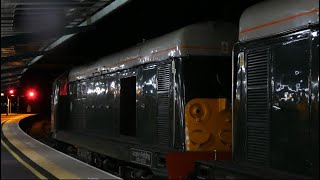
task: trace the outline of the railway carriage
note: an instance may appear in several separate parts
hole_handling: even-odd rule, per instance
[[[233,161],[200,161],[196,163],[197,175],[199,179],[246,179],[250,178],[271,179],[319,179],[319,72],[319,1],[291,0],[271,0],[260,3],[248,8],[242,15],[240,20],[239,41],[234,47],[233,52],[234,71],[233,96]]]
[[[169,176],[169,178],[181,178],[192,169],[192,161],[198,159],[217,158],[215,159],[231,158],[231,78],[232,70],[231,51],[237,37],[237,28],[232,24],[224,22],[204,22],[191,25],[117,53],[100,59],[95,62],[75,68],[57,78],[53,84],[52,107],[52,130],[53,138],[74,146],[78,155],[82,159],[103,169],[113,170],[123,178],[149,178],[156,176]]]

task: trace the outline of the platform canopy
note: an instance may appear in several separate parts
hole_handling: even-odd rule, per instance
[[[78,33],[91,30],[95,28],[94,24],[102,18],[130,1],[131,0],[26,0],[1,0],[1,92],[10,87],[15,87],[19,86],[21,76],[35,63],[55,47],[68,39]]]

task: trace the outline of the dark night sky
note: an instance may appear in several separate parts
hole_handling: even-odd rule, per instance
[[[41,111],[50,111],[50,102],[51,86],[53,81],[58,75],[76,65],[87,63],[112,53],[129,47],[142,42],[143,39],[148,39],[156,37],[193,23],[208,20],[229,21],[238,24],[240,16],[245,8],[260,1],[261,0],[247,0],[243,1],[231,0],[227,1],[199,0],[195,1],[187,0],[132,0],[132,1],[98,22],[95,29],[90,31],[78,34],[57,47],[50,53],[43,58],[27,71],[22,78],[22,87],[32,86],[38,88],[41,92],[41,98],[39,101]]]

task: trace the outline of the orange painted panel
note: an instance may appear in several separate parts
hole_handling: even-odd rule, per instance
[[[227,106],[225,98],[212,99],[196,98],[188,102],[185,109],[185,116],[186,130],[185,128],[186,138],[185,140],[186,144],[186,151],[215,151],[226,152],[231,151],[232,134],[231,115],[231,109]]]

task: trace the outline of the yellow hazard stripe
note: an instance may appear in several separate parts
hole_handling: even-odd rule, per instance
[[[28,169],[36,176],[40,179],[48,179],[39,172],[23,160],[9,147],[8,146],[1,138],[1,144],[7,149],[9,153],[13,155],[13,157]]]

